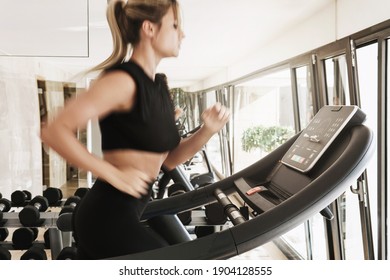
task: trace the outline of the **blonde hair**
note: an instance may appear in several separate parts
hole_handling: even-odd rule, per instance
[[[113,41],[113,50],[111,55],[106,60],[89,70],[89,72],[104,70],[115,65],[122,63],[126,58],[129,52],[129,48],[136,46],[140,40],[140,30],[142,23],[146,20],[157,24],[161,24],[162,18],[172,6],[175,17],[179,22],[179,3],[175,0],[111,0],[108,5],[106,15],[111,32]]]

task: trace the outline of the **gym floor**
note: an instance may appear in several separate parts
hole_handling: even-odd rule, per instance
[[[231,260],[287,260],[287,259],[272,242],[271,242],[242,254],[238,256],[232,257]],[[19,260],[25,251],[23,250],[11,250],[12,260]],[[44,231],[40,229],[37,240],[42,240]],[[48,260],[51,260],[51,254],[50,250],[45,250]],[[13,232],[10,228],[10,235],[11,237]]]
[[[269,241],[269,243],[242,254],[238,256],[232,257],[231,260],[288,260],[273,243]],[[11,250],[12,260],[20,260],[20,258],[26,250]],[[44,229],[39,231],[37,240],[43,240]],[[45,250],[48,260],[52,260],[50,250]],[[11,237],[14,229],[10,229],[10,235]]]
[[[280,250],[279,250],[273,242],[269,242],[259,247],[235,257],[231,258],[233,260],[287,260],[286,256],[282,254]]]

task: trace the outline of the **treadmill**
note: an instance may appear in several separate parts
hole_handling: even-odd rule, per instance
[[[155,259],[188,260],[227,259],[260,246],[298,226],[319,212],[329,219],[333,216],[327,207],[353,184],[364,171],[373,153],[374,147],[372,131],[363,124],[366,117],[365,113],[356,106],[323,106],[307,127],[265,157],[248,167],[233,175],[205,187],[196,189],[176,196],[150,202],[145,210],[142,219],[147,220],[159,217],[171,217],[180,212],[191,210],[216,201],[222,204],[232,224],[230,228],[193,240],[177,237],[181,242],[163,248],[111,258],[120,260],[135,259]],[[246,220],[228,196],[236,192],[251,209],[252,216]],[[165,227],[172,235],[180,234],[176,224],[172,229],[169,225]]]

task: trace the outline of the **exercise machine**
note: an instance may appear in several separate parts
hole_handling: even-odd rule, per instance
[[[215,202],[220,202],[233,225],[229,228],[203,237],[154,250],[133,254],[118,256],[111,259],[226,259],[241,254],[266,243],[294,228],[319,212],[331,220],[332,214],[327,207],[356,181],[364,171],[374,150],[373,136],[371,130],[363,125],[366,115],[356,106],[323,106],[306,128],[264,158],[241,171],[213,184],[175,196],[150,202],[145,210],[142,219],[147,220],[157,216],[172,215]],[[251,207],[253,216],[248,219],[242,217],[234,204],[230,201],[229,196],[236,192],[242,200]]]

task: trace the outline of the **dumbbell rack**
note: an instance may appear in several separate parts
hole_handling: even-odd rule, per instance
[[[89,190],[89,188],[79,187],[72,196],[64,200],[61,189],[55,188],[48,188],[43,191],[43,196],[39,200],[35,199],[39,196],[32,198],[28,191],[16,191],[10,196],[13,204],[11,209],[2,213],[2,218],[0,222],[0,228],[6,229],[10,228],[27,229],[31,228],[36,230],[41,229],[47,229],[44,234],[44,242],[33,241],[32,245],[44,243],[46,249],[51,249],[51,259],[73,259],[75,256],[71,223],[71,218],[73,209],[81,199]],[[39,211],[39,215],[26,215],[21,219],[21,212],[29,205],[33,205],[35,202],[44,205]],[[8,250],[19,250],[14,242],[2,241],[1,239],[0,245]],[[34,240],[36,236],[34,233]]]
[[[38,225],[40,226],[38,227],[44,227],[49,228],[56,227],[56,222],[58,218],[59,214],[60,213],[54,212],[43,212],[39,215],[41,215],[42,223]],[[19,220],[18,214],[20,214],[17,212],[8,212],[4,213],[4,218],[5,222],[3,226],[2,224],[1,227],[23,227]]]
[[[68,244],[71,243],[71,232],[64,232],[58,229],[57,225],[57,221],[59,217],[59,212],[41,212],[41,220],[42,222],[35,227],[41,228],[45,228],[48,230],[50,243],[50,247],[52,259],[56,259],[56,258],[64,247],[64,244]],[[7,212],[3,214],[3,220],[0,227],[5,228],[18,228],[25,227],[19,222],[18,212]],[[13,250],[13,245],[2,241],[2,246],[10,250]]]

